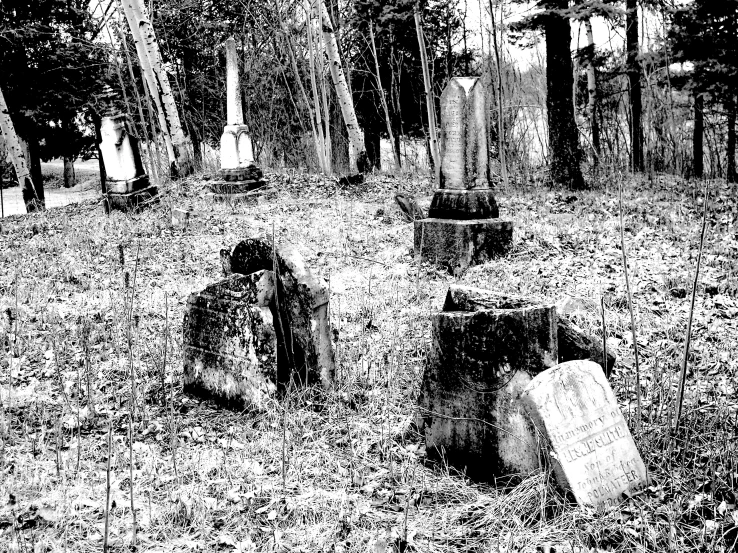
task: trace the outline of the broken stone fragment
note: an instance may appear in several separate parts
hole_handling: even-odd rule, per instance
[[[327,389],[332,385],[335,367],[328,317],[329,296],[327,286],[312,275],[298,251],[288,246],[280,246],[276,252],[276,264],[273,259],[274,247],[270,241],[258,239],[247,239],[237,244],[229,256],[225,256],[230,269],[234,273],[249,274],[255,271],[275,269],[279,286],[273,301],[276,324],[281,346],[279,358],[280,373],[293,374],[299,382],[320,383]]]
[[[588,336],[577,326],[564,317],[557,316],[557,334],[559,363],[576,360],[591,360],[602,364],[604,353],[601,341]],[[471,311],[488,308],[494,306],[504,306],[508,308],[516,308],[525,304],[526,299],[512,295],[508,295],[477,288],[458,285],[450,285],[443,310],[448,310],[456,308]],[[609,376],[616,361],[616,357],[612,352],[608,351],[605,373]]]
[[[261,271],[246,275],[235,275],[207,287],[203,292],[190,294],[185,311],[183,326],[184,360],[184,388],[186,392],[215,399],[238,408],[261,408],[265,401],[277,390],[277,338],[270,304],[274,286],[273,274],[269,271]]]
[[[649,484],[646,469],[614,395],[600,366],[590,361],[570,361],[556,366],[536,376],[526,387],[521,398],[527,412],[547,444],[553,469],[560,487],[571,491],[578,504],[602,508],[615,507],[624,496],[635,493]]]
[[[429,456],[443,459],[460,471],[475,479],[491,482],[501,478],[527,475],[539,467],[539,451],[534,432],[519,400],[520,393],[534,376],[557,362],[556,315],[553,305],[542,305],[517,299],[513,304],[501,298],[499,304],[488,300],[486,305],[468,308],[469,304],[459,300],[463,294],[453,295],[450,290],[443,311],[432,315],[432,343],[423,377],[419,402]]]

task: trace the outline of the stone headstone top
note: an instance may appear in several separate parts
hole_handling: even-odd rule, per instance
[[[646,469],[612,391],[600,366],[592,361],[570,361],[558,365],[538,375],[528,384],[521,397],[527,411],[536,426],[549,442],[554,471],[560,486],[571,491],[579,504],[603,509],[617,505],[624,495],[635,493],[646,486],[648,481]]]
[[[102,139],[100,147],[106,171],[106,178],[110,181],[127,181],[141,177],[145,175],[138,147],[138,140],[131,134],[129,125],[126,115],[122,114],[103,117],[100,130]]]
[[[466,77],[464,78],[452,78],[441,95],[441,154],[440,187],[458,189],[489,188],[489,173],[487,131],[486,94],[481,79]]]

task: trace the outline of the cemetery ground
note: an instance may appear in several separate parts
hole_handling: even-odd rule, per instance
[[[703,208],[703,184],[663,177],[626,181],[623,196],[624,233],[636,321],[641,391],[641,418],[637,417],[636,368],[622,258],[616,178],[606,177],[593,192],[573,193],[520,184],[496,191],[503,216],[515,221],[514,249],[508,256],[453,276],[412,256],[413,224],[403,221],[392,199],[395,191],[417,196],[426,210],[433,190],[429,182],[373,175],[361,189],[339,189],[334,179],[297,174],[267,175],[275,191],[249,204],[214,204],[204,196],[200,179],[188,179],[166,186],[160,205],[136,214],[104,214],[100,200],[1,220],[0,331],[3,347],[0,375],[2,446],[0,453],[0,551],[101,551],[107,523],[110,551],[129,551],[134,537],[139,551],[333,551],[381,553],[387,551],[738,551],[738,455],[735,345],[738,341],[738,282],[736,274],[738,195],[722,182],[712,182],[708,224],[694,314],[683,419],[677,435],[669,432],[684,347]],[[426,460],[422,436],[414,425],[416,400],[430,334],[429,313],[440,308],[449,284],[456,282],[553,302],[591,335],[602,339],[602,296],[608,348],[619,356],[611,382],[653,481],[648,489],[606,514],[577,507],[559,492],[546,469],[517,484],[477,485],[449,467]],[[291,388],[260,412],[234,412],[182,394],[182,319],[187,296],[222,277],[219,252],[248,237],[271,237],[297,246],[314,273],[329,280],[337,369],[334,390]],[[172,207],[192,209],[191,225],[181,230],[170,224]],[[111,506],[106,520],[107,489]]]

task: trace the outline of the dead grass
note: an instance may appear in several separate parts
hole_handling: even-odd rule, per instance
[[[668,434],[689,302],[677,289],[688,285],[696,254],[700,209],[697,191],[683,182],[631,183],[624,192],[626,233],[642,361],[643,429],[636,437],[654,485],[610,514],[600,515],[569,505],[542,471],[511,490],[473,484],[447,467],[426,463],[422,439],[411,424],[429,336],[428,313],[439,308],[451,277],[412,258],[412,225],[402,223],[392,201],[392,190],[428,195],[428,184],[375,176],[362,192],[337,189],[336,183],[310,174],[273,175],[277,195],[253,206],[212,205],[205,200],[195,179],[177,184],[160,206],[137,215],[103,215],[100,204],[90,203],[2,221],[0,237],[0,337],[4,345],[0,371],[0,551],[101,551],[104,529],[108,420],[112,420],[110,550],[129,550],[131,525],[127,425],[130,387],[124,299],[140,247],[131,332],[136,391],[133,463],[139,551],[432,551],[615,551],[736,551],[738,470],[736,466],[736,288],[732,190],[719,194],[705,250],[703,285],[697,301],[684,424],[675,439]],[[181,323],[187,295],[220,278],[219,250],[247,237],[270,235],[274,223],[277,241],[298,244],[310,267],[330,281],[332,321],[338,332],[336,388],[329,393],[296,389],[261,413],[234,413],[181,394]],[[609,348],[620,357],[612,383],[633,428],[635,393],[633,360],[619,241],[616,198],[611,190],[576,195],[522,187],[499,194],[502,216],[514,219],[516,248],[509,257],[468,271],[463,283],[561,302],[580,326],[601,337],[600,295],[605,298]],[[193,225],[183,231],[170,228],[172,206],[193,208]],[[95,412],[90,409],[87,378],[92,384]]]

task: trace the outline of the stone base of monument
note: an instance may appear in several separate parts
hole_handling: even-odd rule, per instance
[[[557,363],[556,311],[554,305],[542,305],[515,298],[499,297],[498,305],[466,309],[449,293],[443,311],[432,316],[432,345],[424,372],[419,403],[429,456],[441,459],[473,479],[490,482],[523,476],[540,467],[539,448],[536,435],[519,399],[522,392],[535,375]]]
[[[414,245],[415,255],[420,255],[422,260],[427,260],[446,267],[451,271],[459,269],[464,270],[471,266],[484,263],[494,258],[505,255],[512,248],[513,230],[513,222],[497,219],[452,219],[429,218],[414,221]]]
[[[499,209],[492,190],[488,189],[438,189],[434,194],[429,211],[428,218],[457,219],[461,220],[499,218]]]
[[[190,295],[186,307],[183,326],[184,348],[184,391],[206,397],[236,408],[260,408],[277,389],[277,333],[269,303],[274,284],[273,275],[270,271],[261,271],[247,275],[234,275],[227,279],[209,286],[204,291]]]
[[[538,375],[529,383],[521,396],[521,400],[545,443],[559,485],[572,493],[578,504],[604,509],[618,505],[623,498],[648,486],[648,476],[645,466],[619,407],[617,400],[599,365],[590,361],[570,361],[556,366]]]
[[[245,198],[247,194],[263,187],[267,184],[263,177],[262,171],[257,166],[253,165],[252,166],[234,169],[221,169],[216,180],[208,182],[207,186],[213,194],[213,198],[217,200],[226,200],[237,201]]]
[[[112,209],[123,211],[136,211],[159,201],[158,188],[154,185],[150,185],[144,188],[126,193],[119,193],[111,192],[109,187],[107,194],[104,195],[104,200],[107,212]]]

